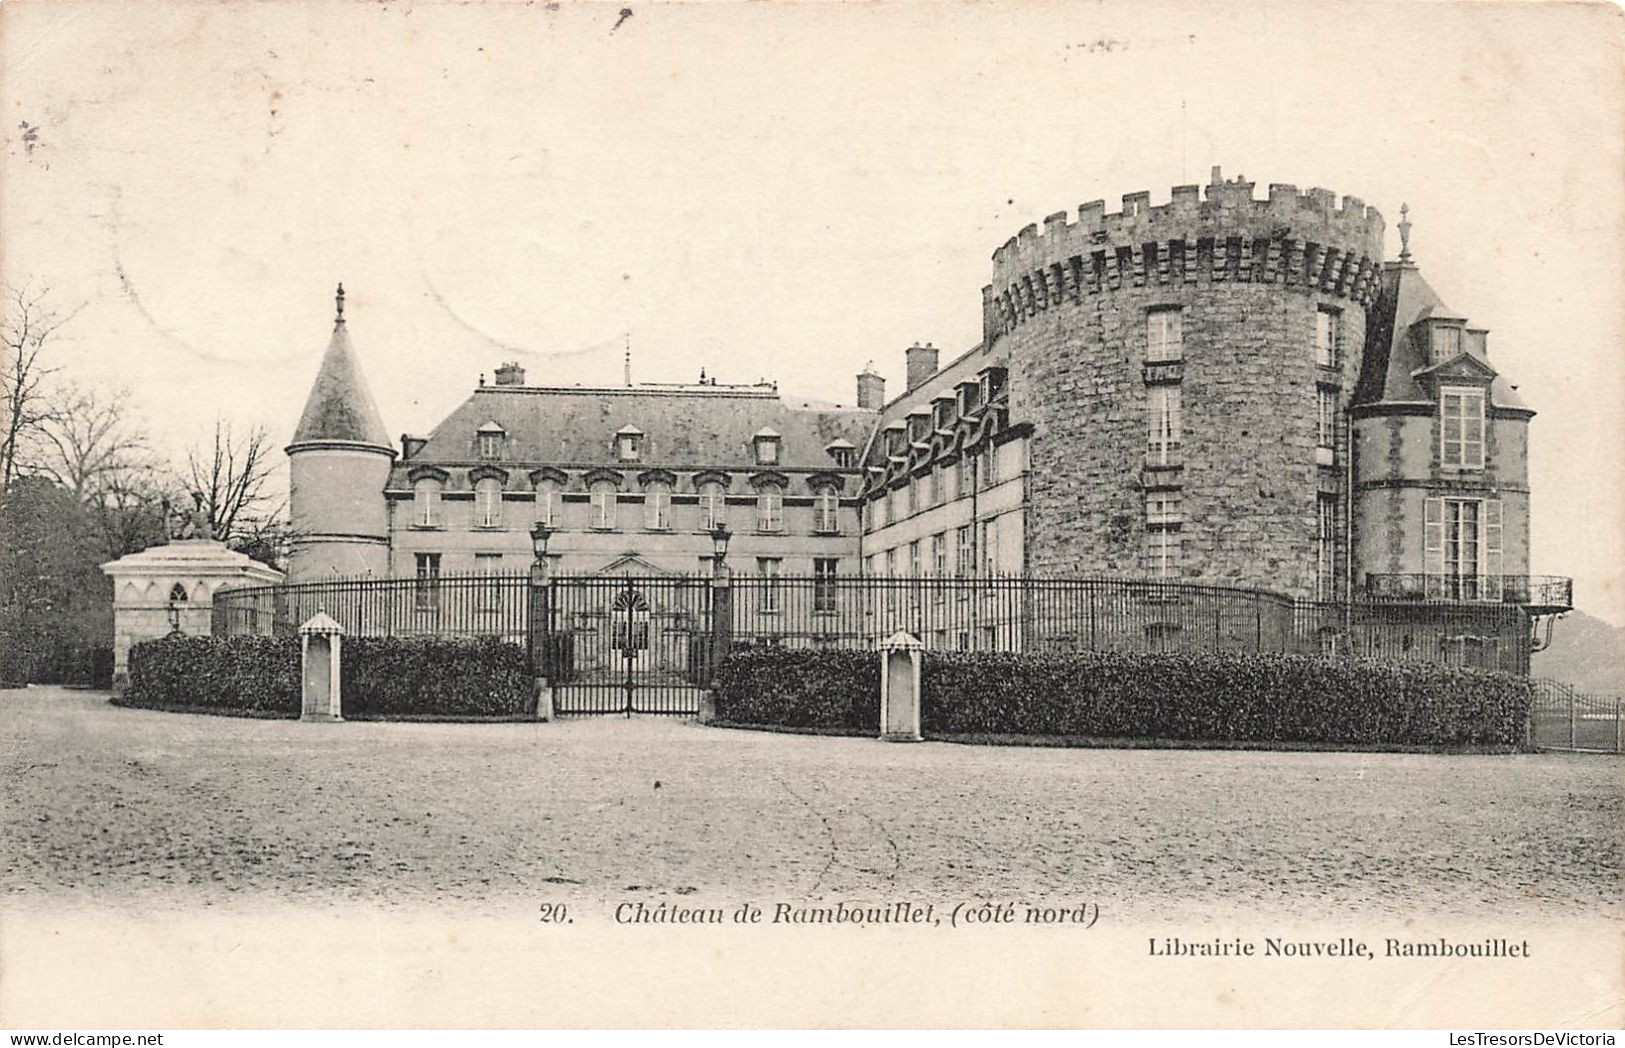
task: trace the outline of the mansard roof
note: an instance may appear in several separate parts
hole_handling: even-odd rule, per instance
[[[710,468],[748,473],[760,469],[752,440],[764,431],[780,435],[781,455],[774,468],[793,471],[831,469],[828,447],[834,441],[865,441],[876,415],[873,410],[809,405],[782,396],[769,386],[699,386],[565,387],[480,386],[434,430],[407,466],[472,464],[477,458],[474,435],[482,424],[494,420],[507,434],[502,460],[532,469],[545,465],[625,467],[616,456],[616,434],[634,432],[643,434],[638,469],[663,466],[680,469]]]
[[[341,315],[336,324],[291,443],[334,441],[356,442],[391,449],[391,442],[349,339],[345,323]]]
[[[1409,261],[1385,264],[1377,297],[1367,313],[1366,340],[1361,373],[1351,402],[1356,406],[1380,403],[1417,403],[1434,399],[1420,381],[1437,368],[1450,367],[1451,360],[1434,365],[1425,339],[1413,337],[1413,326],[1428,320],[1462,322],[1460,315],[1449,309],[1422,276],[1419,269]],[[1494,376],[1490,385],[1490,400],[1493,407],[1530,411],[1527,405],[1478,347],[1469,346],[1470,340],[1464,338],[1462,355]]]

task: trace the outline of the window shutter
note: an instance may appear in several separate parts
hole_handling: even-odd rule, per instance
[[[1498,499],[1484,501],[1484,513],[1483,570],[1486,599],[1501,600],[1503,595],[1502,514],[1502,501]]]
[[[1442,596],[1444,561],[1444,511],[1442,498],[1430,497],[1425,500],[1424,551],[1424,563],[1426,594],[1429,598]]]

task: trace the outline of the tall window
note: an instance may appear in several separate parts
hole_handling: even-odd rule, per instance
[[[560,492],[556,481],[544,480],[539,483],[536,492],[536,502],[537,522],[556,528],[561,522],[560,512]]]
[[[926,475],[924,479],[926,487],[925,492],[925,505],[929,507],[939,504],[941,500],[941,483],[938,469],[933,467]]]
[[[1147,363],[1182,361],[1182,315],[1178,309],[1159,309],[1147,313],[1147,348],[1146,359]]]
[[[1441,392],[1441,461],[1444,466],[1465,469],[1481,469],[1484,465],[1484,447],[1485,407],[1483,390],[1446,387]]]
[[[897,573],[897,550],[895,547],[885,551],[884,559],[885,569],[884,573],[886,577],[896,577]]]
[[[894,523],[903,519],[904,515],[903,510],[902,493],[900,488],[894,487],[889,489],[886,496],[887,506],[887,515],[889,520]]]
[[[779,589],[779,580],[782,558],[757,557],[757,574],[762,580],[760,611],[774,614],[780,610]]]
[[[945,577],[949,574],[947,559],[948,555],[947,533],[939,533],[931,536],[931,566],[932,574],[938,578]]]
[[[478,481],[475,486],[475,526],[491,528],[500,527],[502,523],[502,482],[494,478],[486,478]]]
[[[783,495],[777,488],[765,487],[759,491],[757,498],[757,530],[761,532],[776,532],[783,530]]]
[[[984,571],[989,577],[997,575],[1000,570],[999,545],[999,530],[996,520],[987,520],[982,525],[982,536]]]
[[[922,575],[921,544],[919,540],[914,540],[908,545],[909,567],[909,575],[914,578]]]
[[[1173,578],[1179,574],[1180,552],[1180,533],[1174,526],[1148,527],[1145,566],[1147,574],[1154,578]]]
[[[440,572],[440,553],[419,553],[415,555],[416,569],[416,580],[414,590],[415,607],[419,610],[435,610],[438,606],[438,580]]]
[[[889,510],[889,497],[885,493],[870,503],[871,515],[875,528],[881,528],[888,526],[891,522]]]
[[[1498,600],[1501,594],[1502,546],[1502,505],[1500,500],[1429,498],[1426,503],[1425,544],[1429,567],[1427,596],[1449,600]]]
[[[921,482],[916,478],[910,478],[905,485],[907,496],[907,507],[909,515],[917,513],[920,508],[919,495],[920,497]]]
[[[1178,464],[1182,429],[1181,387],[1176,384],[1148,386],[1148,462],[1155,464]]]
[[[815,558],[813,562],[814,572],[814,588],[813,611],[827,613],[836,611],[836,578],[838,563],[837,558]]]
[[[982,483],[984,488],[991,488],[1000,482],[998,448],[989,443],[984,449],[981,455],[982,462],[981,467]]]
[[[602,530],[613,529],[616,525],[617,488],[612,481],[600,480],[592,485],[590,496],[591,502],[591,523],[594,528]]]
[[[962,576],[974,575],[976,567],[974,539],[974,527],[970,525],[964,525],[957,528],[956,573]]]
[[[1180,538],[1179,531],[1182,521],[1180,494],[1176,491],[1151,491],[1146,494],[1146,542],[1143,569],[1148,576],[1155,578],[1170,578],[1178,575]]]
[[[1339,396],[1337,390],[1329,388],[1318,388],[1318,402],[1317,447],[1330,450],[1335,448]]]
[[[1322,308],[1317,312],[1317,363],[1324,367],[1336,367],[1338,362],[1338,347],[1340,331],[1340,313],[1334,309]]]
[[[1337,597],[1336,571],[1337,496],[1330,494],[1320,494],[1317,499],[1317,549],[1316,599],[1326,601],[1333,600]]]
[[[495,611],[500,608],[501,589],[498,577],[501,573],[502,555],[498,553],[477,553],[475,557],[475,570],[478,575],[485,576],[486,580],[478,587],[476,602],[477,610],[486,612]]]
[[[944,501],[952,501],[958,499],[963,492],[959,483],[962,460],[951,466],[943,467],[943,474],[942,485],[944,489]]]
[[[414,521],[416,525],[424,527],[437,527],[440,523],[440,501],[441,481],[427,477],[414,482]]]
[[[1461,328],[1441,325],[1434,325],[1431,331],[1431,345],[1432,363],[1441,363],[1458,355],[1461,350]]]
[[[814,531],[821,534],[834,534],[839,531],[838,514],[838,496],[834,491],[826,489],[820,491],[815,495],[814,508]]]
[[[725,502],[722,485],[715,481],[708,481],[701,486],[699,494],[701,511],[702,530],[710,531],[724,524],[726,519]]]
[[[652,482],[645,488],[645,511],[647,528],[654,530],[665,530],[670,528],[670,501],[671,495],[669,485],[663,482]]]

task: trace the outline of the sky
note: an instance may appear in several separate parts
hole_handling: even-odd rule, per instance
[[[1383,211],[1392,258],[1400,204],[1410,205],[1412,255],[1448,306],[1490,332],[1490,358],[1540,413],[1532,424],[1533,572],[1575,576],[1578,607],[1625,626],[1625,360],[1622,356],[1622,23],[1615,6],[1559,4],[1056,4],[985,2],[615,4],[259,2],[126,3],[16,0],[1,7],[0,278],[43,288],[74,316],[54,350],[73,375],[129,392],[128,405],[167,450],[201,440],[217,415],[289,438],[331,329],[334,284],[345,282],[350,332],[390,431],[424,434],[503,360],[521,361],[531,383],[619,384],[626,344],[637,381],[776,380],[787,394],[852,404],[855,374],[870,360],[900,390],[906,346],[929,340],[952,356],[976,343],[991,252],[1024,225],[1085,202],[1149,189],[1153,205],[1222,164],[1226,175],[1352,194]]]

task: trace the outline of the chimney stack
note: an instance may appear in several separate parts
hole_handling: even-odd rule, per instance
[[[516,362],[507,362],[495,370],[495,385],[500,386],[523,386],[525,381],[525,370]]]
[[[885,379],[875,372],[872,361],[866,364],[864,371],[857,375],[857,407],[865,409],[877,410],[885,405]]]
[[[906,371],[907,387],[910,391],[924,384],[938,369],[938,350],[929,342],[922,346],[917,343],[906,350]]]

